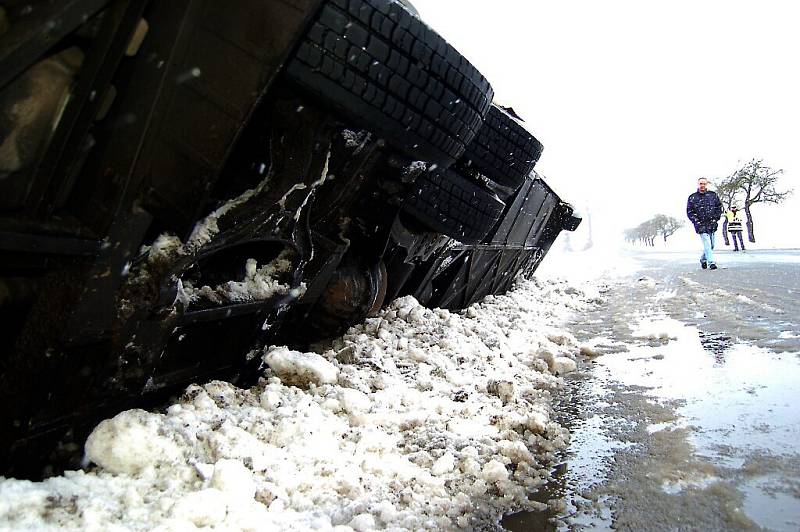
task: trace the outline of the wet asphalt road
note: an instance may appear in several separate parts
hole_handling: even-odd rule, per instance
[[[556,406],[562,423],[571,429],[573,440],[553,483],[537,499],[551,502],[549,513],[522,515],[505,521],[510,530],[609,530],[800,530],[800,251],[760,251],[740,253],[721,251],[717,256],[718,271],[702,270],[694,253],[650,253],[636,257],[642,264],[636,275],[608,283],[601,304],[575,319],[572,330],[593,356],[570,379]]]

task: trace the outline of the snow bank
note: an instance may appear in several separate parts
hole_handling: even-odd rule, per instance
[[[411,297],[396,300],[376,318],[370,319],[316,353],[302,353],[275,346],[264,350],[265,372],[260,384],[247,391],[219,381],[189,387],[180,400],[161,413],[130,410],[100,424],[87,441],[86,456],[97,467],[36,483],[7,479],[0,480],[0,528],[43,528],[165,530],[213,528],[304,530],[440,529],[493,527],[504,513],[537,506],[527,497],[547,480],[557,452],[565,447],[569,433],[551,419],[550,391],[563,384],[557,374],[572,370],[579,348],[571,334],[559,327],[573,311],[586,305],[586,296],[561,281],[539,282],[534,279],[505,296],[491,297],[461,313],[423,308]]]

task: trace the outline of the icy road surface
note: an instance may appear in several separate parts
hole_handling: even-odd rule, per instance
[[[579,315],[571,329],[594,361],[568,377],[567,387],[556,397],[557,420],[572,432],[572,442],[560,474],[539,497],[556,500],[550,514],[559,517],[555,523],[543,521],[541,514],[520,515],[505,521],[511,530],[549,529],[696,530],[800,530],[800,251],[760,251],[739,253],[719,252],[720,271],[701,270],[695,253],[641,253],[630,257],[639,263],[634,272],[608,285],[603,293],[604,304]],[[571,261],[596,260],[588,255]]]

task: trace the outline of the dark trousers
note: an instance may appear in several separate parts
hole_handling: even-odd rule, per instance
[[[734,247],[734,251],[739,251],[740,246],[743,251],[745,248],[742,237],[742,231],[730,231],[731,238],[733,242]],[[738,237],[738,242],[736,241]]]

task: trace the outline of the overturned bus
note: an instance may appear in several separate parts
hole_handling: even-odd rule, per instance
[[[412,295],[425,305],[461,309],[487,295],[505,292],[517,276],[532,274],[561,230],[574,230],[581,221],[533,169],[543,148],[512,111],[494,104],[491,85],[474,66],[423,21],[409,3],[390,0],[242,0],[233,4],[206,0],[143,1],[91,0],[14,2],[0,2],[0,413],[3,475],[41,477],[43,463],[74,467],[83,439],[96,421],[132,406],[153,406],[194,381],[220,377],[244,386],[256,380],[258,360],[248,355],[267,344],[305,345],[337,334],[370,315],[397,296]]]

